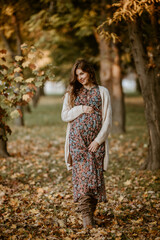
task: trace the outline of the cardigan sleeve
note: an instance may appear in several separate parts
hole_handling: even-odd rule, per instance
[[[75,119],[83,113],[84,113],[83,110],[82,105],[76,106],[75,106],[72,108],[70,107],[68,101],[69,103],[69,96],[67,92],[65,95],[65,96],[62,109],[61,116],[62,120],[65,122],[69,122],[74,120]]]
[[[107,138],[110,132],[112,125],[112,113],[111,102],[109,93],[107,89],[105,89],[103,93],[102,110],[103,123],[100,131],[95,139],[95,141],[101,145]]]

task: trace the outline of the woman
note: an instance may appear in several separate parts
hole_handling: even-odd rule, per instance
[[[83,225],[84,229],[88,226],[93,226],[93,214],[96,208],[97,202],[105,202],[106,198],[105,185],[104,181],[103,170],[107,170],[108,160],[108,142],[107,138],[111,128],[111,108],[110,97],[107,89],[97,84],[94,69],[88,62],[82,59],[77,61],[72,68],[71,77],[68,89],[65,95],[61,116],[63,121],[68,122],[65,147],[65,159],[68,170],[72,170],[73,191],[74,195],[74,202],[79,202],[79,209],[82,213]]]

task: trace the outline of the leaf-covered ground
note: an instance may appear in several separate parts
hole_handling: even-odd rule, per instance
[[[110,162],[109,167],[105,175],[105,179],[108,202],[99,204],[95,213],[97,227],[89,230],[82,229],[82,220],[80,214],[76,212],[77,206],[73,203],[72,190],[71,173],[67,171],[64,162],[64,145],[66,124],[62,123],[60,119],[61,104],[62,100],[60,97],[47,97],[41,99],[39,106],[30,114],[26,114],[26,127],[20,128],[13,126],[13,133],[9,140],[8,149],[12,156],[7,159],[0,159],[0,239],[34,239],[38,240],[43,239],[62,239],[66,240],[77,239],[88,239],[105,240],[114,239],[119,240],[124,239],[128,240],[133,239],[151,239],[160,240],[160,172],[141,171],[139,168],[146,156],[147,152],[147,135],[143,111],[143,104],[141,98],[137,97],[129,97],[126,99],[127,105],[127,133],[119,136],[112,136],[110,139]]]

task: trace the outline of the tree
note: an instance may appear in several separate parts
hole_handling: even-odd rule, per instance
[[[97,41],[99,45],[100,55],[100,74],[101,84],[106,87],[107,87],[109,91],[111,96],[112,108],[113,115],[112,118],[113,119],[112,130],[113,133],[121,133],[125,132],[125,113],[124,96],[122,88],[122,76],[121,72],[122,72],[120,57],[120,47],[114,34],[113,33],[111,38],[106,38],[105,32],[111,27],[102,23],[105,21],[106,16],[111,16],[112,12],[112,1],[109,1],[101,0],[100,4],[101,6],[101,24],[98,28],[98,32],[95,32],[95,34]]]
[[[14,61],[15,56],[22,56],[21,46],[25,38],[25,42],[27,42],[27,30],[24,31],[24,22],[28,20],[30,16],[38,10],[40,9],[39,4],[38,4],[33,0],[27,1],[17,0],[19,1],[14,0],[10,1],[7,0],[1,4],[0,13],[0,21],[1,27],[0,32],[1,40],[5,48],[13,61]],[[23,126],[24,124],[23,110],[23,106],[17,106],[17,108],[21,111],[22,115],[22,116],[17,118],[15,121],[16,125]],[[17,87],[20,88],[20,83],[17,83]],[[32,5],[32,8],[30,8],[30,5]],[[18,77],[18,72],[17,75]]]
[[[0,50],[0,55],[2,62],[0,65],[0,80],[1,78],[0,85],[0,157],[5,157],[9,156],[7,149],[7,135],[12,133],[9,125],[10,120],[20,116],[22,117],[21,109],[16,107],[26,105],[31,100],[37,87],[40,87],[47,78],[50,77],[49,72],[45,73],[45,72],[37,68],[37,67],[33,62],[37,54],[36,48],[32,47],[28,47],[25,43],[20,47],[23,53],[23,57],[21,56],[15,56],[15,61],[11,62],[7,60],[7,50]],[[30,71],[33,77],[27,78],[25,76],[24,71],[27,67]]]
[[[160,101],[160,83],[160,72],[159,74],[160,66],[160,0],[135,0],[133,1],[125,0],[113,5],[117,7],[114,13],[112,19],[107,20],[108,23],[117,23],[118,26],[125,22],[128,29],[128,36],[130,40],[131,47],[136,69],[144,101],[145,113],[146,120],[148,128],[149,138],[148,152],[148,156],[142,167],[143,169],[147,169],[154,170],[160,168]]]

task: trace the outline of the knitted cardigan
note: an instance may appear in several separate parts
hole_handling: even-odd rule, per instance
[[[108,136],[111,130],[112,122],[112,113],[110,97],[108,90],[104,87],[103,86],[99,86],[102,102],[102,125],[101,129],[95,139],[95,140],[100,146],[104,141],[105,143],[105,155],[103,165],[103,169],[106,171],[108,165],[109,159],[109,151],[108,140]],[[82,105],[76,106],[75,105],[72,109],[69,105],[69,94],[67,93],[66,92],[63,104],[62,112],[61,113],[61,117],[64,122],[68,122],[66,134],[65,149],[65,160],[67,167],[68,171],[72,169],[72,162],[71,157],[69,153],[69,138],[70,126],[70,122],[71,122],[79,116],[84,113],[83,110]]]

